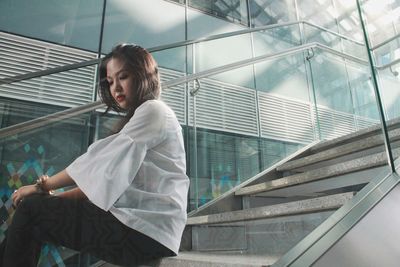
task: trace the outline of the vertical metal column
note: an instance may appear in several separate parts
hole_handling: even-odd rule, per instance
[[[199,189],[198,184],[199,186],[198,179],[198,167],[197,160],[198,162],[197,152],[198,154],[197,145],[197,134],[196,113],[196,93],[190,93],[192,97],[193,105],[193,144],[194,142],[193,149],[193,167],[195,182],[195,206],[197,210],[199,207]],[[195,48],[195,44],[193,44],[192,47],[192,71],[194,74],[196,70],[195,63],[196,65]],[[196,90],[196,81],[193,81],[193,92]]]

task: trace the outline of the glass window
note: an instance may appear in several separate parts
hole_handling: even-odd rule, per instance
[[[146,48],[150,48],[185,40],[185,7],[163,0],[145,1],[137,0],[109,0],[107,3],[104,26],[102,51],[107,54],[117,43],[125,42],[134,43]],[[185,71],[186,47],[178,48],[160,51],[154,54],[159,66],[180,71]]]
[[[107,3],[104,25],[103,42],[103,53],[109,52],[114,45],[121,42],[128,42],[137,44],[142,46],[148,48],[185,40],[185,7],[171,3],[167,1],[159,0],[150,1],[132,0],[109,0]]]
[[[100,30],[103,7],[103,1],[95,0],[73,0],[67,1],[57,0],[53,1],[35,0],[31,1],[17,0],[2,0],[0,3],[0,30],[25,36],[84,49],[97,52],[99,47]]]
[[[249,5],[251,21],[251,27],[256,27],[285,22],[292,21],[296,21],[296,13],[295,9],[294,0],[283,0],[279,1],[269,0],[250,0]]]
[[[189,0],[188,3],[189,6],[195,8],[204,12],[220,18],[226,19],[226,20],[244,25],[249,25],[248,21],[247,10],[247,0],[217,0],[213,1],[205,0]]]
[[[298,5],[299,19],[312,23],[337,32],[337,25],[336,21],[337,15],[336,11],[333,6],[331,0],[317,0],[319,1],[311,0],[298,0]]]

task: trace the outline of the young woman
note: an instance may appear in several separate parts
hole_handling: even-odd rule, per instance
[[[33,185],[24,186],[15,191],[12,196],[13,203],[17,208],[0,253],[0,260],[4,267],[23,267],[36,266],[39,257],[41,244],[47,242],[92,254],[113,264],[130,266],[153,259],[177,254],[186,220],[186,211],[189,180],[186,174],[185,154],[181,128],[174,113],[168,106],[158,99],[160,94],[160,83],[157,65],[152,56],[142,47],[130,45],[118,45],[104,58],[100,67],[100,95],[109,108],[126,114],[123,127],[115,134],[91,144],[86,153],[79,157],[63,171],[51,177],[43,176]],[[52,190],[76,184],[75,188],[55,196],[48,193]]]

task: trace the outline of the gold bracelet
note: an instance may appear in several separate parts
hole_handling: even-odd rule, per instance
[[[46,190],[44,186],[44,182],[48,179],[49,179],[49,176],[45,175],[43,175],[38,179],[37,180],[35,186],[39,192],[40,193],[46,194],[50,194],[50,190]]]

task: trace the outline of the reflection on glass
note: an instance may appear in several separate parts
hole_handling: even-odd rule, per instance
[[[71,107],[91,102],[94,98],[94,88],[96,73],[96,65],[80,68],[16,82],[0,85],[0,94],[4,97],[23,100],[64,107]],[[98,56],[96,53],[70,48],[28,38],[17,36],[13,34],[0,33],[0,51],[2,51],[0,58],[0,79],[10,78],[22,75],[36,73],[45,70],[51,69],[94,59]]]
[[[0,2],[0,30],[51,42],[97,52],[99,46],[98,41],[100,36],[103,7],[103,1],[95,0],[72,0],[67,2],[61,1],[39,1],[34,4],[24,1],[4,0]]]
[[[251,20],[251,27],[256,27],[274,24],[292,21],[296,21],[295,1],[293,0],[274,1],[264,0],[249,0],[249,5]]]
[[[86,151],[89,143],[90,133],[93,130],[91,122],[91,114],[88,113],[45,126],[37,129],[4,138],[0,142],[0,150],[1,154],[0,163],[0,191],[2,201],[0,219],[2,223],[0,233],[0,240],[3,240],[5,232],[8,228],[9,220],[15,210],[11,205],[11,201],[10,197],[13,191],[24,185],[34,183],[38,176],[45,174],[52,175],[62,170],[77,157]],[[73,251],[62,248],[57,248],[51,245],[47,244],[43,247],[39,266],[48,266],[56,262],[63,265],[63,260],[69,258],[68,261],[72,264],[78,264],[80,256]],[[11,123],[19,120],[27,114],[22,113],[9,113],[2,117],[5,123]],[[39,110],[42,109],[41,104],[36,104]]]
[[[37,103],[21,101],[4,98],[0,96],[0,129],[37,118],[44,116],[49,115],[54,113],[65,109],[65,108]]]
[[[234,134],[227,132],[209,130],[202,128],[197,129],[197,177],[195,177],[194,170],[190,168],[189,175],[191,178],[191,185],[189,205],[190,210],[203,205],[237,186],[244,181],[260,172],[260,149],[257,137]],[[194,142],[193,129],[189,129],[189,150],[193,152],[195,144]],[[193,166],[194,154],[189,154],[190,161],[189,166]]]
[[[247,0],[217,0],[213,1],[201,0],[188,0],[188,5],[193,8],[200,10],[214,16],[225,19],[232,22],[239,23],[246,26],[250,24],[248,23],[247,8]]]
[[[116,43],[123,42],[134,43],[146,48],[155,47],[161,45],[172,43],[185,40],[185,7],[168,1],[160,0],[147,1],[135,0],[120,0],[118,1],[106,1],[106,12],[104,20],[103,38],[102,49],[102,53],[108,53]]]
[[[316,112],[320,130],[320,135],[322,139],[331,139],[357,130],[355,122],[353,101],[348,79],[345,63],[342,59],[321,53],[316,53],[311,62],[312,77],[316,102]]]
[[[343,53],[344,53],[357,57],[366,61],[368,60],[367,51],[365,45],[363,44],[356,43],[351,40],[342,39]]]
[[[264,263],[272,263],[279,259],[284,254],[324,221],[334,212],[332,211],[324,211],[317,214],[314,213],[276,218],[246,221],[242,222],[218,224],[203,226],[196,226],[191,229],[196,237],[193,241],[193,246],[200,250],[216,250],[221,254],[228,248],[241,255],[262,256]],[[229,255],[229,251],[224,253]]]
[[[305,42],[308,43],[313,42],[317,42],[327,46],[336,50],[341,51],[341,38],[334,34],[306,24],[304,26],[304,32]]]
[[[383,66],[392,62],[392,61],[400,59],[400,41],[397,39],[395,39],[390,42],[380,47],[379,47],[373,51],[375,56],[375,63],[379,66]],[[396,66],[393,67],[396,68]]]
[[[337,32],[337,26],[336,19],[338,14],[331,0],[317,0],[319,1],[311,0],[303,0],[298,2],[299,20],[303,20],[331,30]]]
[[[252,58],[252,51],[250,34],[245,34],[236,36],[195,44],[195,72],[199,72],[237,62],[243,60]],[[240,86],[249,87],[254,87],[253,71],[251,66],[242,68],[239,70],[234,70],[228,73],[228,72],[219,75],[216,79]]]
[[[360,23],[356,3],[356,1],[338,0],[334,1],[337,14],[337,18],[339,33],[340,33],[346,36],[354,39],[359,42],[364,42],[363,34]]]
[[[386,120],[387,120],[388,129],[390,130],[388,134],[392,151],[393,160],[397,160],[400,156],[399,143],[400,136],[398,133],[399,129],[400,107],[400,80],[399,73],[400,69],[399,65],[395,65],[390,68],[385,69],[378,72],[378,76],[380,81],[380,88],[379,92],[381,97]]]
[[[370,43],[374,46],[388,39],[396,34],[395,24],[398,23],[398,19],[400,12],[400,4],[398,1],[390,0],[372,0],[368,1],[363,1],[362,6],[363,14],[367,23],[366,27],[369,37]]]
[[[387,121],[388,120],[392,120],[400,117],[400,77],[398,74],[400,71],[400,65],[396,65],[392,67],[392,71],[390,68],[378,72],[379,76],[380,84],[380,92]]]
[[[269,60],[255,65],[257,90],[282,96],[309,102],[310,100],[306,74],[306,67],[302,53],[296,55],[288,56],[273,60]]]
[[[152,52],[152,54],[154,58],[157,62],[159,67],[166,70],[170,70],[178,72],[182,73],[178,76],[183,76],[186,71],[186,55],[190,56],[189,55],[190,47],[187,54],[187,48],[185,46],[181,46],[183,47],[172,48],[154,52]],[[189,61],[189,58],[187,60]]]
[[[255,56],[277,53],[289,48],[300,45],[301,43],[300,37],[299,26],[295,24],[290,26],[281,27],[253,33],[253,40],[254,44]]]
[[[318,104],[341,112],[352,113],[353,109],[350,91],[348,86],[347,77],[344,61],[338,58],[321,53],[316,53],[314,58],[311,61],[311,65],[313,73],[314,88]]]
[[[292,142],[282,141],[278,139],[271,139],[263,138],[260,142],[261,153],[262,157],[262,163],[263,169],[267,168],[278,162],[284,158],[295,152],[305,145],[303,144]]]
[[[370,75],[369,68],[365,66],[347,63],[346,68],[348,74],[349,84],[351,91],[354,113],[356,116],[359,127],[358,129],[379,123],[379,113],[377,107],[375,95],[372,83],[370,79]]]

